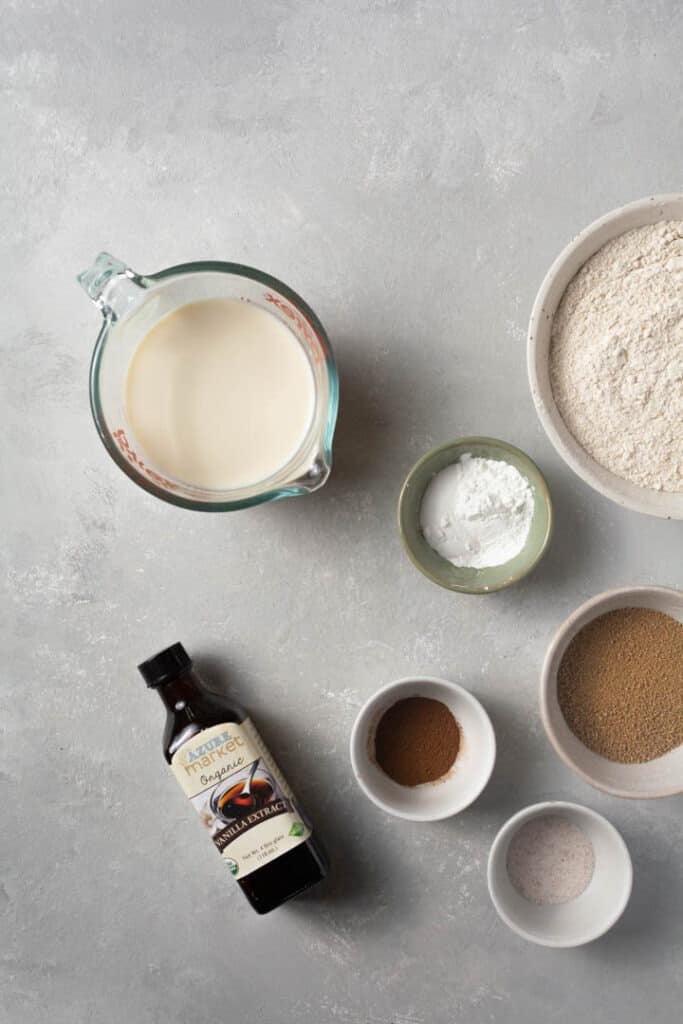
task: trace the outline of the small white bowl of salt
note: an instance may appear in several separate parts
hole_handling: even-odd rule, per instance
[[[528,941],[548,947],[567,948],[586,944],[605,934],[623,914],[631,895],[633,875],[631,858],[623,838],[613,825],[598,813],[582,805],[553,800],[530,806],[517,813],[500,830],[491,848],[488,865],[488,885],[491,898],[500,917],[515,932]]]

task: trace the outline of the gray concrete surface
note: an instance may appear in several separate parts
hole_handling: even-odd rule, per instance
[[[554,628],[578,602],[612,585],[631,582],[681,583],[681,526],[618,510],[574,478],[551,449],[536,419],[525,379],[524,334],[535,290],[555,253],[587,222],[624,201],[681,187],[681,7],[674,2],[419,0],[376,2],[54,2],[2,4],[0,200],[3,299],[0,305],[3,467],[3,762],[1,1019],[8,1024],[176,1024],[217,1019],[250,1024],[536,1024],[673,1022],[681,1014],[681,801],[628,803],[600,795],[572,775],[550,751],[536,709],[539,663]],[[86,375],[99,318],[73,279],[103,247],[145,272],[199,257],[243,260],[279,275],[306,296],[327,326],[339,356],[343,394],[333,478],[318,495],[220,518],[179,511],[145,496],[118,472],[96,437],[88,408]],[[178,638],[198,656],[209,678],[248,704],[331,849],[335,869],[324,890],[260,920],[232,885],[159,756],[163,707],[137,676],[135,663]],[[397,491],[410,464],[432,444],[473,431],[504,437],[528,450],[548,475],[558,512],[551,552],[532,578],[508,592],[480,599],[452,596],[424,580],[403,556],[393,523]],[[499,738],[498,768],[484,797],[460,818],[432,826],[406,824],[380,814],[356,789],[347,758],[347,737],[358,706],[381,682],[418,671],[444,675],[471,687],[491,711]],[[524,944],[499,921],[487,898],[484,863],[495,832],[512,811],[547,796],[576,799],[602,811],[624,832],[635,861],[632,905],[614,932],[588,948],[558,953]]]

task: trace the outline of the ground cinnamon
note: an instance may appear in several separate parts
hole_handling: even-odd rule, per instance
[[[460,731],[457,721],[447,706],[438,700],[417,696],[399,700],[385,712],[379,722],[375,734],[375,753],[376,761],[386,774],[399,784],[406,786],[413,786],[439,780],[449,771],[456,759],[460,745]]]

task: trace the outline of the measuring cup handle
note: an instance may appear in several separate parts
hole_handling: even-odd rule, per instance
[[[139,303],[146,285],[145,280],[122,262],[105,252],[101,252],[94,261],[92,266],[78,275],[77,279],[88,295],[105,317],[114,320],[120,319]]]

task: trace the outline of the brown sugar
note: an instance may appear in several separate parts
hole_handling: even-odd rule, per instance
[[[625,764],[642,763],[655,759],[683,743],[683,624],[663,613],[643,608],[623,608],[600,616],[582,628],[569,644],[559,667],[557,686],[558,701],[569,728],[586,747],[609,760]]]
[[[376,761],[386,774],[403,786],[413,786],[439,780],[449,771],[456,759],[460,745],[460,732],[458,724],[448,707],[440,701],[417,696],[399,700],[384,713],[377,726],[374,743]]]

